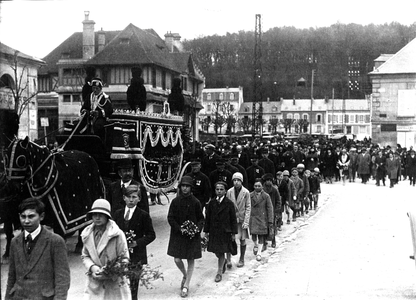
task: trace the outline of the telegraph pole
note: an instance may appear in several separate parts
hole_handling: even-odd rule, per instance
[[[260,129],[260,138],[262,135],[262,128],[263,124],[262,116],[263,112],[262,99],[262,72],[261,59],[262,55],[261,48],[261,37],[262,33],[261,26],[261,15],[256,13],[255,18],[256,18],[255,25],[255,39],[254,58],[254,62],[253,95],[254,93],[252,108],[252,135],[254,140],[256,132],[256,125],[259,125]]]
[[[314,79],[315,69],[312,69],[311,84],[311,99],[310,116],[310,133],[312,136],[312,118],[313,120],[312,116],[313,108],[312,110],[313,100],[313,95]]]

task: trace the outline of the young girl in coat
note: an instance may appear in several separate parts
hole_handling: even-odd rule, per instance
[[[113,300],[114,299],[131,300],[131,295],[127,278],[108,278],[103,272],[103,267],[110,261],[120,257],[128,262],[129,258],[128,245],[124,233],[111,218],[111,207],[109,202],[104,199],[97,199],[93,204],[89,214],[92,218],[93,223],[85,228],[81,234],[83,245],[81,259],[88,272],[87,286],[86,291],[88,295],[87,299]]]

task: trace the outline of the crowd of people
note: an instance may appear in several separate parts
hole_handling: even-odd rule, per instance
[[[371,140],[359,141],[344,140],[332,141],[272,141],[261,142],[227,141],[217,146],[209,142],[200,143],[192,155],[185,154],[185,160],[191,164],[188,171],[180,180],[176,196],[170,203],[167,219],[170,226],[170,233],[167,254],[172,257],[182,276],[180,287],[180,297],[187,297],[195,266],[195,260],[201,258],[203,247],[209,252],[214,253],[218,260],[215,282],[220,282],[227,269],[233,268],[232,255],[238,255],[237,269],[244,267],[248,239],[252,240],[252,251],[257,261],[262,261],[262,254],[269,246],[276,247],[276,237],[284,224],[296,222],[298,218],[318,208],[321,185],[338,181],[344,184],[360,179],[363,185],[374,179],[376,186],[384,186],[388,176],[391,189],[401,180],[409,179],[409,184],[415,186],[416,174],[416,157],[413,148],[372,145]],[[81,258],[87,272],[87,293],[89,299],[138,299],[139,280],[131,278],[129,286],[122,284],[121,279],[107,278],[104,268],[108,262],[117,258],[143,265],[147,263],[146,246],[155,240],[156,236],[150,215],[148,193],[141,183],[133,179],[134,169],[131,160],[121,160],[118,166],[119,180],[111,184],[105,199],[96,199],[88,215],[93,221],[82,233],[83,246]],[[20,218],[24,231],[13,240],[6,294],[6,299],[18,299],[30,296],[66,299],[70,278],[67,256],[63,239],[56,235],[48,236],[46,229],[40,223],[45,213],[45,206],[37,199],[26,199],[19,208]],[[30,274],[38,274],[46,264],[51,270],[48,278],[43,274],[38,280]],[[48,280],[48,287],[39,286],[40,280]],[[31,269],[18,266],[25,261],[29,267],[33,262]]]

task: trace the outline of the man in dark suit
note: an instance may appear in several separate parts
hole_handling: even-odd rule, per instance
[[[123,190],[127,188],[131,184],[138,185],[140,188],[140,198],[141,200],[138,205],[141,209],[149,213],[149,204],[148,200],[147,191],[145,187],[137,181],[133,179],[134,170],[132,162],[130,159],[122,159],[118,165],[118,173],[121,179],[114,182],[110,185],[107,196],[107,200],[110,202],[112,210],[112,215],[119,209],[124,208],[125,204],[123,197]]]
[[[63,238],[40,225],[45,215],[45,205],[39,200],[30,198],[23,201],[19,206],[19,216],[23,232],[13,239],[11,243],[10,256],[10,261],[6,293],[5,299],[67,299],[67,295],[70,284],[70,272],[67,254],[67,249]]]
[[[205,155],[203,159],[202,160],[201,167],[201,171],[206,175],[209,177],[211,172],[215,170],[216,168],[216,163],[218,159],[220,159],[219,155],[215,153],[215,146],[211,144],[209,144],[205,146]]]
[[[126,235],[130,252],[130,261],[133,263],[139,263],[143,265],[148,263],[147,256],[146,246],[155,240],[156,236],[152,224],[151,216],[137,205],[141,202],[140,195],[140,189],[138,185],[130,184],[126,189],[123,198],[126,206],[116,211],[114,215],[114,220],[120,228]],[[139,280],[131,280],[130,285],[133,300],[137,300],[137,295],[139,283]]]

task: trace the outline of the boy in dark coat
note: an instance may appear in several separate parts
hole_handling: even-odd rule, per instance
[[[116,211],[114,215],[114,220],[120,228],[126,235],[130,253],[130,259],[132,263],[147,264],[147,255],[146,246],[155,240],[156,236],[153,228],[151,216],[146,212],[138,207],[137,204],[141,201],[140,196],[140,189],[138,185],[129,185],[124,191],[123,198],[126,204],[125,208],[122,208]],[[131,280],[130,285],[133,300],[137,300],[137,295],[139,283],[139,280]]]
[[[215,278],[215,282],[218,282],[222,280],[222,275],[226,269],[226,260],[225,253],[229,253],[232,252],[231,245],[234,240],[235,242],[235,236],[238,232],[236,215],[234,203],[225,196],[228,188],[228,184],[222,181],[218,181],[215,186],[216,197],[209,202],[206,211],[206,220],[204,230],[206,236],[209,237],[207,251],[215,253],[218,259],[218,270]]]

